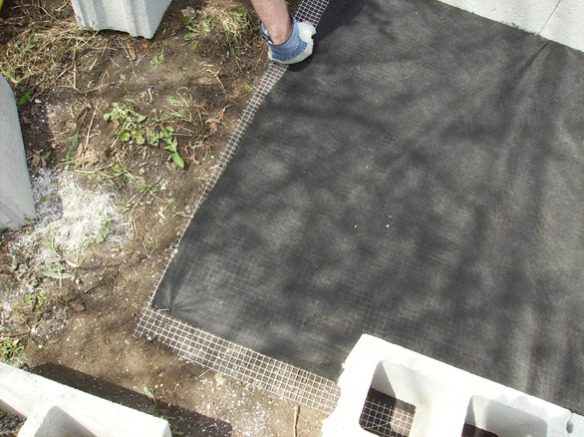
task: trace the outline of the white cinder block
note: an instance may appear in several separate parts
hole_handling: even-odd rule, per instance
[[[453,0],[439,0],[442,2],[486,18],[512,26],[573,48],[584,52],[584,2],[580,0]]]
[[[75,12],[78,24],[82,27],[98,30],[104,30],[108,29],[126,32],[135,37],[140,36],[147,38],[153,37],[171,0],[104,0],[100,1],[88,0],[71,0]]]
[[[426,437],[431,436],[460,437],[464,426],[468,424],[502,437],[582,437],[584,430],[581,418],[558,406],[483,378],[401,347],[367,335],[363,335],[347,358],[339,383],[341,394],[336,410],[325,420],[323,427],[323,437],[364,437],[374,435],[360,427],[359,420],[370,387],[413,406],[415,410],[409,437]]]
[[[543,28],[546,22],[553,12],[558,0],[492,0],[488,1],[480,0],[439,0],[445,3],[458,8],[466,10],[475,14],[495,21],[514,26],[531,33],[539,33]]]
[[[0,409],[28,418],[19,433],[19,437],[69,436],[81,437],[171,437],[170,429],[167,421],[97,397],[5,364],[0,363]]]
[[[13,92],[10,86],[2,76],[0,76],[0,202],[0,228],[16,229],[30,222],[36,218],[34,201],[29,176],[19,119]]]
[[[541,32],[541,36],[579,50],[584,52],[584,1],[580,0],[561,0],[558,6]]]

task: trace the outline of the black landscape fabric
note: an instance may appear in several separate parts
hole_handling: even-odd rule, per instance
[[[318,29],[315,55],[307,62],[289,70],[266,98],[229,166],[193,220],[155,296],[154,307],[213,334],[336,381],[343,361],[362,333],[369,333],[471,372],[582,413],[584,406],[584,53],[430,0],[331,0]]]

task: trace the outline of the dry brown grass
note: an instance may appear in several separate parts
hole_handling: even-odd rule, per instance
[[[78,27],[69,0],[55,0],[51,1],[45,0],[26,1],[22,0],[14,0],[3,7],[8,10],[2,13],[10,16],[0,22],[0,73],[13,87],[17,95],[33,90],[38,95],[56,87],[60,80],[69,75],[74,74],[78,60],[89,52],[98,53],[105,51],[113,42],[95,32],[83,30]]]

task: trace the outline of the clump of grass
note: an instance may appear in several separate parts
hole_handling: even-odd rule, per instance
[[[6,362],[10,360],[20,353],[24,348],[22,344],[19,339],[5,338],[0,343],[0,362]]]
[[[199,18],[197,19],[191,16],[187,16],[183,17],[182,21],[189,33],[184,36],[184,41],[191,41],[201,36],[202,35],[206,35],[210,33],[214,26],[212,20],[206,12],[203,12]]]
[[[232,52],[236,49],[242,47],[244,44],[244,37],[257,30],[254,24],[253,24],[247,11],[244,7],[240,7],[235,10],[230,11],[226,11],[219,16],[221,23],[223,33],[225,36],[228,46]]]
[[[194,50],[198,47],[198,39],[211,34],[214,29],[218,29],[218,31],[223,37],[230,54],[236,56],[237,60],[243,63],[243,60],[237,57],[237,50],[245,48],[250,36],[254,35],[257,37],[258,26],[256,16],[250,16],[246,8],[240,7],[233,9],[224,9],[211,2],[202,10],[192,15],[183,17],[182,21],[188,33],[183,37],[186,42],[195,41],[195,44],[190,47]],[[218,43],[216,48],[221,47]]]
[[[102,52],[107,46],[107,40],[95,32],[80,29],[76,22],[69,0],[62,0],[59,7],[45,9],[43,0],[33,2],[22,0],[14,0],[10,5],[17,16],[12,17],[0,24],[0,72],[13,87],[18,96],[23,96],[23,104],[32,93],[42,94],[46,91],[54,88],[60,79],[73,74],[76,68],[77,60],[90,51]]]

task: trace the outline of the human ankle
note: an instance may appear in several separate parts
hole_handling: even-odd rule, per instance
[[[292,20],[290,15],[286,23],[280,26],[274,26],[274,29],[269,29],[269,34],[270,38],[275,45],[280,45],[287,41],[290,36],[292,32]]]

